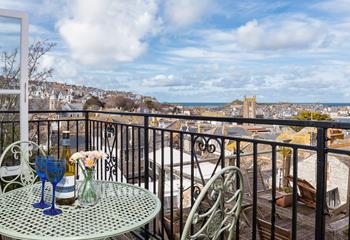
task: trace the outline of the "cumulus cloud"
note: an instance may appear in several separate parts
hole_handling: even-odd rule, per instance
[[[281,19],[269,19],[264,21],[252,20],[240,27],[236,30],[238,44],[246,49],[257,50],[295,49],[301,49],[316,46],[322,42],[325,37],[325,26],[321,21],[314,19],[303,17],[295,17],[297,18]]]
[[[250,92],[254,91],[269,100],[270,95],[274,94],[276,98],[273,100],[281,100],[296,101],[297,97],[306,101],[314,102],[316,97],[323,101],[332,101],[333,96],[337,96],[338,100],[344,101],[345,94],[350,86],[350,78],[346,73],[349,68],[349,63],[343,63],[338,65],[321,66],[317,65],[304,66],[296,65],[273,67],[266,67],[266,69],[258,69],[252,70],[245,68],[234,68],[231,73],[224,77],[227,79],[221,79],[216,83],[224,90],[235,89],[241,92]]]
[[[159,75],[155,75],[157,76],[148,79],[144,79],[143,81],[143,85],[149,87],[166,87],[175,86],[179,85],[179,81],[172,75],[165,75],[161,74]]]
[[[57,56],[52,54],[48,54],[42,57],[44,58],[41,61],[41,68],[54,68],[54,75],[57,80],[65,80],[68,78],[72,78],[77,76],[78,74],[78,67],[75,62],[68,58],[66,58],[62,56]]]
[[[13,0],[1,0],[0,7],[4,9],[14,9],[23,11],[24,10],[33,9],[39,5],[38,3],[31,1]]]
[[[200,2],[197,0],[167,0],[165,3],[165,16],[168,21],[174,26],[178,28],[186,27],[198,22],[204,17],[211,13],[214,5],[212,0],[201,0]]]
[[[313,9],[314,8],[325,11],[330,12],[342,13],[346,13],[350,12],[350,1],[348,0],[328,0],[324,1],[318,2],[313,5]]]
[[[74,58],[79,60],[82,64],[94,64],[122,62],[128,62],[134,60],[147,50],[147,44],[146,39],[159,31],[160,26],[160,22],[157,17],[158,6],[156,0],[130,0],[126,1],[104,0],[74,0],[74,2],[70,3],[69,16],[62,19],[58,22],[58,28],[60,34],[71,50]]]

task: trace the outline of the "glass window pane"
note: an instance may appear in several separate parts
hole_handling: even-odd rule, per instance
[[[20,95],[16,94],[0,94],[0,111],[19,111],[20,107],[20,102],[19,104],[20,99]]]
[[[5,17],[0,16],[0,89],[19,89],[20,69],[20,55],[21,23],[20,19]]]

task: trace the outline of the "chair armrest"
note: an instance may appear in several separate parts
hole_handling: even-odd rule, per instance
[[[343,204],[342,204],[334,208],[328,207],[329,210],[332,215],[336,215],[344,212],[347,212],[348,205],[349,204],[345,203]]]

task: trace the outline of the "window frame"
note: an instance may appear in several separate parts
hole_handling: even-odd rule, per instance
[[[9,94],[14,95],[20,95],[19,105],[20,113],[19,111],[20,119],[20,141],[28,141],[29,130],[28,129],[29,125],[28,120],[29,120],[28,105],[28,57],[29,29],[29,25],[28,14],[25,12],[3,9],[0,9],[0,17],[12,18],[20,20],[20,78],[20,89],[0,89],[0,95],[5,95]]]

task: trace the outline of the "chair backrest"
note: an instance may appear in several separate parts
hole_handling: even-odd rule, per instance
[[[254,173],[253,168],[249,168],[244,170],[244,175],[246,175],[245,179],[246,181],[247,188],[249,191],[251,196],[253,195],[253,191]],[[265,185],[263,176],[261,171],[261,167],[259,166],[258,165],[257,172],[257,192],[263,192],[267,190],[266,186]]]
[[[315,208],[316,208],[316,189],[308,182],[306,180],[298,179],[297,183],[299,191],[300,196],[299,197],[304,203],[310,207]]]
[[[260,238],[260,240],[270,240],[271,238],[271,224],[268,222],[258,218],[257,221],[258,230]],[[275,225],[275,240],[291,240],[292,238],[291,231],[287,229],[285,229]]]
[[[46,155],[45,151],[37,144],[31,141],[18,141],[11,144],[5,149],[0,157],[0,194],[10,190],[10,186],[24,186],[34,184],[37,178],[34,165],[35,165],[34,161],[30,161],[30,159],[33,155],[34,150],[37,149],[40,155]],[[13,166],[3,166],[5,160],[9,155],[19,162],[19,165]]]
[[[313,186],[312,184],[311,184],[307,181],[303,179],[298,178],[297,180],[298,196],[299,200],[308,206],[312,208],[316,208],[316,190]],[[287,178],[291,184],[293,181],[293,177],[291,176],[287,176]]]
[[[182,235],[181,240],[194,239],[219,239],[222,234],[228,234],[227,239],[233,239],[236,223],[241,210],[243,191],[243,177],[241,172],[237,167],[231,166],[223,169],[215,174],[208,182],[201,191],[193,206],[192,207],[187,219]],[[192,234],[191,232],[192,226],[194,229]],[[206,209],[202,209],[204,205]]]

